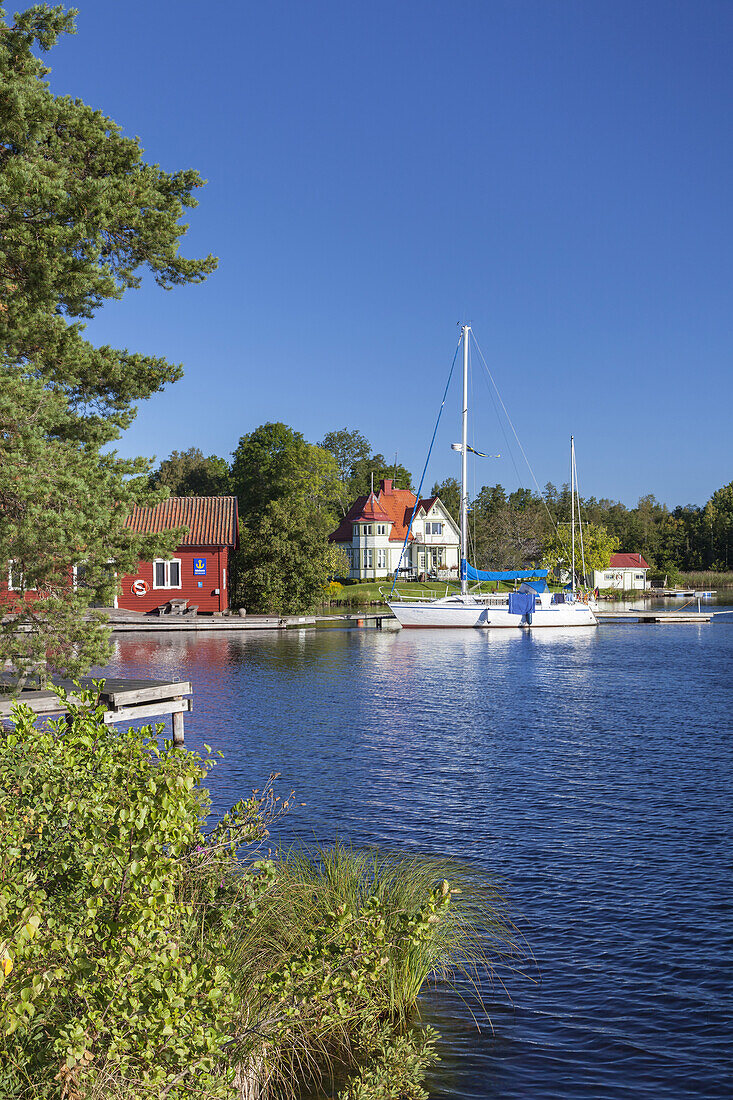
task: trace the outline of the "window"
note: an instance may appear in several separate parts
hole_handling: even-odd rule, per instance
[[[387,535],[387,524],[377,524],[376,531],[377,535]]]
[[[222,588],[226,589],[226,567],[222,567]]]
[[[387,568],[387,551],[384,549],[378,549],[377,552],[377,568]]]
[[[426,522],[425,526],[425,530],[426,534],[442,535],[443,531],[443,526],[442,522]]]
[[[363,534],[366,535],[371,535],[372,533],[372,525],[370,524],[365,524],[363,527]]]
[[[160,559],[156,559],[153,564],[153,589],[166,588],[181,588],[181,563],[179,559],[175,559],[168,561]]]
[[[369,569],[373,567],[373,551],[370,549],[366,549],[364,552],[364,568]]]
[[[23,573],[15,562],[9,560],[8,565],[8,589],[11,591],[22,591],[26,589],[25,577]]]

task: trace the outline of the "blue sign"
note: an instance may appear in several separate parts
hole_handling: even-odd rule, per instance
[[[201,588],[203,587],[203,583],[202,581],[198,581],[197,584],[199,588]]]
[[[206,558],[198,558],[194,559],[193,568],[194,576],[206,576]]]

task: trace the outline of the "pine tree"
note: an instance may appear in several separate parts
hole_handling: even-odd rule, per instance
[[[112,120],[77,99],[52,94],[44,78],[49,72],[32,50],[48,51],[62,34],[75,32],[74,12],[38,4],[6,23],[0,10],[0,514],[0,559],[12,584],[5,610],[15,613],[0,632],[0,655],[22,668],[45,659],[51,669],[78,674],[107,656],[105,636],[85,612],[88,605],[109,599],[115,584],[114,574],[137,568],[137,558],[172,549],[173,535],[150,544],[123,529],[130,504],[152,502],[146,460],[123,460],[100,449],[117,438],[135,416],[135,404],[180,377],[181,368],[162,359],[108,346],[96,347],[84,337],[84,324],[108,299],[118,299],[138,284],[146,268],[162,288],[202,281],[216,266],[215,258],[187,259],[178,255],[184,209],[197,205],[192,192],[204,183],[194,170],[167,173],[143,160],[143,149]],[[83,572],[83,584],[73,584],[73,567]]]

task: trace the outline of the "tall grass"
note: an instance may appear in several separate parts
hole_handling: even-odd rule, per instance
[[[481,987],[497,978],[503,983],[502,970],[521,967],[527,955],[521,936],[512,923],[504,896],[473,870],[447,859],[359,850],[338,843],[333,846],[291,850],[281,856],[276,874],[255,914],[238,920],[229,940],[229,965],[237,977],[236,994],[245,1018],[267,1018],[268,1008],[258,1000],[258,981],[309,951],[316,931],[336,912],[363,913],[374,897],[386,924],[385,949],[386,964],[370,995],[369,1014],[375,1025],[389,1020],[394,1028],[409,1027],[419,1019],[418,998],[427,988],[447,983],[475,1000],[478,1011],[485,1011]],[[263,1043],[258,1054],[256,1076],[265,1086],[265,1094],[295,1092],[302,1080],[314,1080],[352,1062],[355,1036],[347,1019],[324,1031],[316,1022],[294,1021],[286,1047]],[[445,880],[451,891],[450,903],[418,942],[402,931],[410,917],[421,909]],[[359,1019],[363,1025],[364,1008],[362,1003]]]
[[[729,587],[733,586],[733,571],[723,572],[699,571],[701,572],[683,572],[679,573],[679,583],[681,587],[708,588],[712,588]]]

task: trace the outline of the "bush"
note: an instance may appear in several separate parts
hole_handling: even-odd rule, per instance
[[[200,1085],[213,1097],[229,1095],[219,1065],[234,1007],[230,976],[223,967],[196,957],[184,944],[186,927],[195,918],[192,906],[180,897],[187,856],[199,840],[209,802],[201,783],[209,765],[195,754],[156,747],[151,728],[110,731],[94,698],[87,696],[79,706],[69,703],[69,716],[39,728],[29,707],[20,705],[14,709],[14,727],[0,742],[0,840],[4,854],[0,883],[0,954],[4,961],[0,994],[3,1096],[75,1097],[97,1090],[111,1094],[123,1080],[129,1097],[182,1094],[173,1081],[195,1064]]]
[[[163,727],[121,730],[107,728],[97,695],[82,692],[80,704],[65,699],[69,716],[39,727],[29,707],[16,706],[11,730],[0,740],[0,839],[4,856],[0,877],[0,1095],[15,1100],[145,1100],[254,1097],[294,1092],[326,1075],[340,1087],[342,1100],[421,1099],[424,1070],[435,1058],[436,1032],[420,1026],[415,1010],[418,995],[429,977],[468,976],[518,948],[501,899],[453,863],[353,851],[342,846],[263,859],[259,850],[274,820],[290,806],[273,793],[272,781],[211,826],[205,779],[215,761],[155,740]]]

